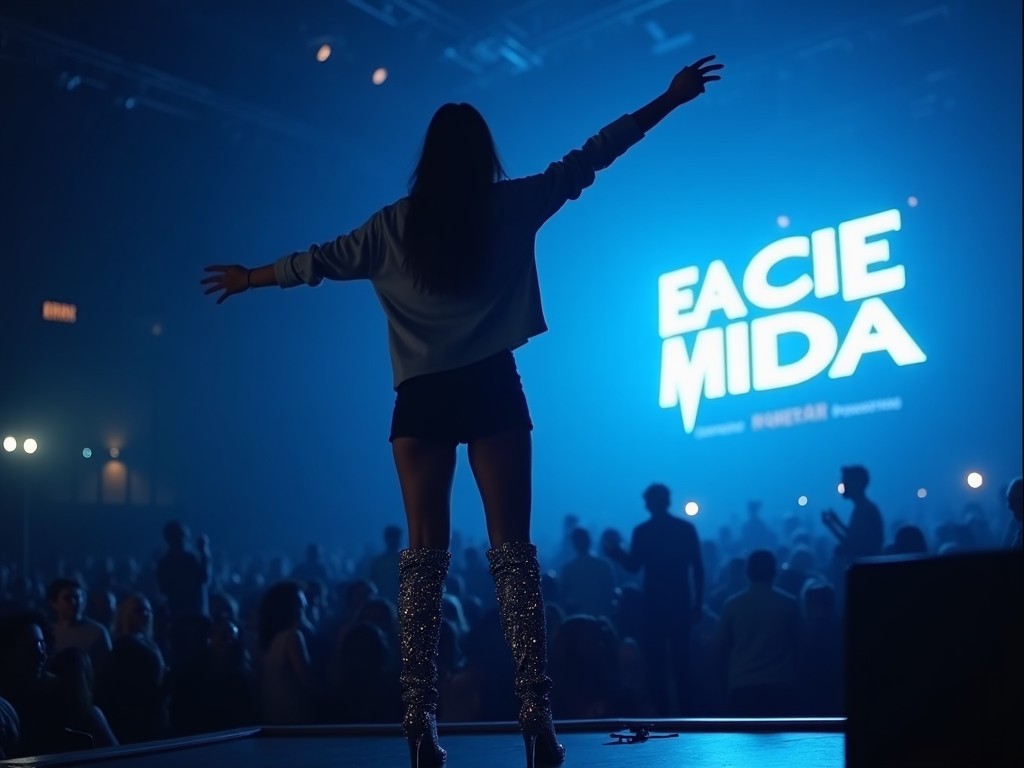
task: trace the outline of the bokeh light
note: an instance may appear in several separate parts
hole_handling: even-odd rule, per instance
[[[87,447],[85,448],[84,448],[82,452],[82,456],[87,459],[91,458],[93,454],[91,448]]]
[[[966,481],[968,486],[973,489],[979,489],[983,484],[983,478],[981,474],[975,471],[973,471],[967,474]]]
[[[382,85],[388,78],[389,73],[386,68],[381,67],[376,69],[373,73],[371,78],[374,85]]]
[[[917,490],[917,496],[919,499],[923,499],[927,497],[927,489],[926,489],[922,487]]]
[[[697,503],[693,501],[688,501],[684,507],[684,511],[687,516],[696,516],[699,511],[699,507]]]
[[[13,452],[17,447],[17,440],[12,436],[6,436],[3,441],[3,447],[6,452]]]
[[[802,507],[808,505],[808,497],[802,494],[797,501],[798,505]]]
[[[37,451],[38,447],[37,441],[33,438],[26,438],[23,443],[23,447],[24,451],[28,454],[33,454]]]
[[[321,63],[326,62],[330,58],[332,51],[331,46],[325,42],[318,49],[316,53],[316,60]]]

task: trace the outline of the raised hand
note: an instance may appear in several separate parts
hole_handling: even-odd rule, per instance
[[[676,105],[681,105],[704,93],[706,84],[721,79],[719,75],[708,74],[723,69],[724,65],[708,63],[715,59],[715,55],[709,55],[684,68],[672,79],[667,92]]]
[[[215,273],[201,281],[201,285],[210,285],[203,295],[207,295],[220,291],[224,291],[217,299],[217,304],[221,303],[230,296],[246,291],[249,287],[249,270],[240,265],[214,265],[204,268],[206,272]]]

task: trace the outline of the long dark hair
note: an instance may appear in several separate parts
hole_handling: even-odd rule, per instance
[[[410,180],[409,210],[404,231],[404,266],[412,275],[416,286],[432,294],[450,294],[463,292],[472,285],[484,262],[488,232],[487,209],[490,188],[497,181],[506,177],[487,124],[478,111],[469,104],[447,103],[437,110],[428,127],[419,161]]]

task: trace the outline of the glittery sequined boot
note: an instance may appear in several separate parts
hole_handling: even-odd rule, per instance
[[[399,581],[398,614],[402,669],[400,678],[403,702],[407,705],[402,726],[409,745],[412,768],[436,767],[445,764],[446,752],[438,745],[436,724],[437,688],[437,660],[441,615],[442,593],[451,557],[447,550],[419,548],[402,550],[399,560]]]
[[[545,674],[546,652],[546,633],[544,605],[540,587],[540,571],[535,546],[527,542],[507,542],[487,552],[491,572],[494,578],[500,614],[506,639],[511,649],[516,666],[515,689],[522,703],[519,720],[526,746],[527,766],[561,764],[564,760],[564,747],[556,740],[548,695],[552,680]]]

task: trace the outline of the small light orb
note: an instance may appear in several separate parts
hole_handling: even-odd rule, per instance
[[[17,441],[15,437],[11,436],[6,436],[3,441],[3,447],[6,452],[13,452],[17,447]]]
[[[907,198],[907,203],[909,207],[914,208],[918,206],[919,202],[918,198],[912,195]]]
[[[387,68],[380,67],[373,72],[371,80],[373,84],[378,86],[383,84],[387,79],[389,74]]]
[[[922,487],[917,490],[917,498],[922,499],[927,498],[927,489]]]
[[[970,472],[966,478],[967,485],[973,489],[979,489],[983,484],[983,478],[981,474],[977,472]]]
[[[802,494],[797,501],[798,505],[802,507],[808,505],[808,497]]]
[[[325,42],[318,49],[316,53],[316,60],[321,63],[326,62],[330,58],[332,51],[331,46]]]
[[[34,454],[38,448],[38,444],[36,440],[32,438],[26,438],[23,443],[23,450],[28,454]]]
[[[699,511],[699,505],[695,502],[691,501],[686,503],[684,507],[684,511],[687,516],[696,516]]]
[[[116,459],[119,457],[120,453],[119,449],[115,447],[110,449],[109,454],[112,459]]]
[[[784,214],[777,217],[777,223],[780,228],[788,228],[791,223],[790,217]]]
[[[82,450],[82,454],[83,458],[88,459],[92,457],[93,453],[91,448],[87,447]]]
[[[845,484],[841,482],[837,485],[837,492],[842,496],[845,492]]]

